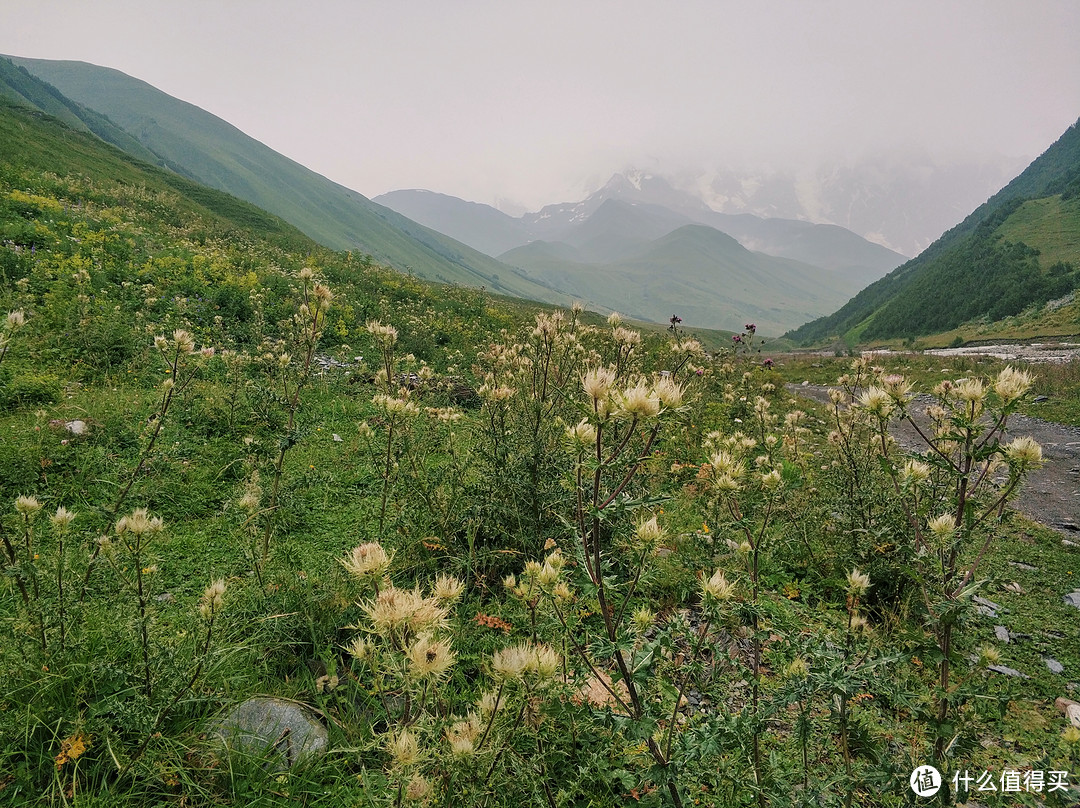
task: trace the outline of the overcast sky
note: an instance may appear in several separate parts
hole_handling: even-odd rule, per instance
[[[992,155],[1035,158],[1080,116],[1080,3],[1075,0],[786,0],[684,0],[615,2],[486,0],[182,0],[0,0],[0,53],[37,58],[81,60],[116,68],[216,114],[285,155],[368,196],[400,188],[422,187],[490,204],[501,196],[534,209],[545,203],[576,199],[614,172],[632,166],[664,172],[723,167],[796,167],[873,152],[921,148],[943,161]]]

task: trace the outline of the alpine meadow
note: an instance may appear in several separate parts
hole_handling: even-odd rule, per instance
[[[701,221],[677,220],[624,255],[582,262],[587,242],[533,241],[489,257],[361,197],[334,209],[332,189],[298,221],[212,187],[138,139],[136,129],[0,63],[0,377],[0,805],[99,806],[829,806],[913,806],[913,771],[929,764],[941,774],[934,804],[1074,806],[1080,774],[1080,581],[1076,520],[1044,525],[1011,507],[1069,445],[1042,445],[1022,430],[1037,416],[1080,428],[1080,359],[1055,366],[859,349],[961,343],[1005,333],[1061,339],[1078,335],[1080,129],[1075,126],[997,197],[911,262],[851,234],[776,224],[787,245],[814,238],[867,258],[821,295],[805,261],[753,252]],[[696,285],[716,287],[716,274],[665,286],[674,295],[629,317],[576,305],[567,289],[624,291],[653,252],[697,270],[699,255],[732,255],[726,284],[765,298],[729,331],[690,328]],[[663,218],[654,210],[597,200],[621,224]],[[353,249],[342,249],[352,220],[365,226]]]

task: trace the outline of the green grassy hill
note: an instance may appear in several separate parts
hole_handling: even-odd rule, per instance
[[[233,194],[282,217],[326,247],[359,251],[400,270],[435,281],[488,288],[500,293],[538,300],[561,302],[566,299],[557,292],[526,280],[492,258],[410,220],[306,168],[263,145],[221,119],[120,72],[84,63],[15,58],[11,60],[83,107],[104,115],[132,136],[142,151],[135,155],[146,159],[147,150],[171,169],[208,186]],[[126,150],[131,144],[126,140],[115,144]]]
[[[795,329],[787,336],[805,344],[841,335],[849,344],[865,341],[915,337],[949,331],[968,321],[995,322],[1069,294],[1080,285],[1080,256],[1075,235],[1080,228],[1080,208],[1075,200],[1080,190],[1080,126],[1074,125],[1022,174],[916,258],[860,292],[835,313]],[[1041,334],[1037,321],[1030,322],[1030,336]],[[1071,333],[1080,333],[1080,322]]]

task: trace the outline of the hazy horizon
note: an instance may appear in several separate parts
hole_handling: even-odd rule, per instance
[[[126,4],[110,0],[80,6],[59,0],[8,0],[0,52],[22,57],[87,61],[119,70],[217,115],[289,158],[370,197],[397,189],[422,188],[488,204],[509,203],[528,209],[581,198],[615,173],[631,167],[675,177],[718,170],[810,171],[825,163],[848,163],[874,155],[914,154],[943,165],[982,160],[1028,162],[1080,117],[1080,5],[1070,2],[915,2],[885,5],[839,0],[811,4],[698,2],[663,5],[647,2],[549,3],[540,8],[504,2],[382,4],[324,0],[300,6],[280,0]]]

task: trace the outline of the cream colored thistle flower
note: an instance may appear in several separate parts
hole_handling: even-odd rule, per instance
[[[50,521],[55,528],[59,530],[63,530],[70,526],[76,515],[74,512],[70,511],[61,505],[55,513],[50,517]]]
[[[421,759],[419,744],[415,735],[406,728],[388,738],[387,749],[395,767],[406,767],[418,763]]]
[[[1042,449],[1041,445],[1028,436],[1020,436],[1005,446],[1006,459],[1011,463],[1024,468],[1041,464],[1043,460]]]
[[[856,568],[850,571],[847,575],[848,592],[855,596],[860,596],[866,593],[870,586],[870,577]]]
[[[392,560],[392,554],[388,554],[380,544],[374,542],[370,542],[355,547],[347,557],[340,562],[350,575],[362,579],[368,576],[380,575],[388,569]]]
[[[409,674],[416,679],[441,679],[446,675],[456,660],[456,655],[447,640],[434,640],[428,633],[419,637],[408,650]]]
[[[432,589],[432,594],[440,603],[451,604],[457,601],[462,595],[464,588],[463,583],[455,577],[443,574],[439,574]]]
[[[1024,371],[1020,371],[1008,366],[1001,371],[993,384],[993,388],[1004,404],[1008,404],[1023,396],[1030,389],[1033,380],[1030,374]]]
[[[526,644],[517,644],[497,650],[492,657],[492,672],[495,679],[501,682],[521,680],[530,667],[532,654],[531,650]]]
[[[615,380],[615,371],[606,367],[599,367],[588,370],[582,377],[582,386],[587,396],[595,402],[606,399],[610,392]]]
[[[872,385],[858,395],[858,404],[870,414],[883,419],[888,417],[892,412],[894,405],[891,397],[884,389]]]
[[[709,579],[703,582],[702,587],[703,594],[707,599],[711,599],[719,602],[724,602],[729,600],[733,597],[735,589],[734,584],[728,581],[723,571],[718,569],[713,574]]]
[[[941,541],[945,541],[951,538],[955,531],[955,517],[950,514],[942,514],[928,521],[927,526],[932,535]]]
[[[223,596],[226,590],[226,585],[223,579],[217,579],[209,586],[204,591],[200,599],[198,608],[201,618],[208,620],[222,610],[223,604]]]
[[[42,507],[41,503],[33,496],[29,496],[21,495],[15,499],[15,511],[26,519],[34,519]]]

